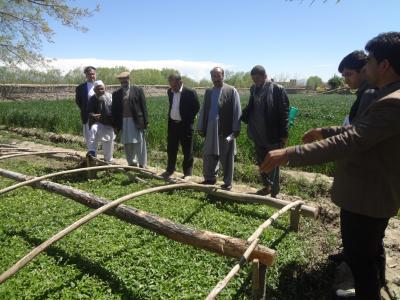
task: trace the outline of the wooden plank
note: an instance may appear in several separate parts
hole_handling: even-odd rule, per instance
[[[60,153],[64,153],[73,154],[71,151],[67,151],[63,150],[61,151],[51,151],[33,152],[21,153],[9,155],[5,155],[0,157],[0,161],[1,160],[18,157],[36,155],[47,155]]]

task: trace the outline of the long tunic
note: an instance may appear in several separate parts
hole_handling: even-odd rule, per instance
[[[141,143],[143,140],[143,130],[139,130],[136,126],[129,106],[129,96],[130,88],[126,88],[122,91],[124,91],[123,102],[123,120],[121,138],[121,142],[122,144],[137,143]]]
[[[235,139],[229,142],[226,141],[226,137],[220,136],[219,131],[218,125],[219,115],[219,99],[221,95],[221,88],[216,88],[214,87],[212,91],[211,98],[211,105],[208,117],[206,134],[203,152],[204,155],[220,155],[221,151],[225,152],[220,149],[220,147],[229,147],[231,144],[236,153],[236,143]],[[240,131],[240,118],[241,114],[240,99],[239,95],[235,89],[234,95],[233,116],[233,122],[232,127],[233,131]],[[203,128],[202,123],[203,119],[202,115],[204,112],[204,105],[200,113],[199,120],[198,128]]]

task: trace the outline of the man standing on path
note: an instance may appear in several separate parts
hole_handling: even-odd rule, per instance
[[[371,88],[366,79],[366,75],[363,69],[368,59],[366,54],[362,51],[358,50],[352,52],[343,58],[339,65],[338,70],[342,75],[344,79],[346,84],[352,89],[357,89],[357,97],[351,108],[348,118],[348,121],[344,125],[352,124],[372,102],[376,100],[376,95],[375,90]]]
[[[121,131],[121,143],[124,144],[124,149],[128,165],[133,166],[146,167],[147,163],[147,151],[144,131],[148,125],[148,118],[146,101],[144,93],[142,88],[130,84],[129,76],[130,76],[129,72],[123,72],[117,75],[122,87],[112,94],[112,114],[114,122],[114,127],[117,132]]]
[[[318,128],[309,130],[302,139],[306,144],[272,151],[267,154],[260,168],[267,173],[276,166],[287,164],[294,166],[317,164],[336,160],[336,172],[331,194],[333,202],[340,207],[341,231],[344,255],[354,277],[356,298],[360,300],[381,300],[380,289],[386,284],[384,271],[381,270],[381,263],[384,256],[383,238],[390,217],[397,215],[400,207],[400,90],[400,32],[391,32],[381,34],[369,41],[365,47],[369,55],[365,69],[367,80],[371,85],[377,87],[377,100],[368,107],[350,126]]]
[[[184,177],[191,176],[192,174],[193,162],[193,126],[195,118],[199,110],[200,105],[198,99],[197,93],[192,89],[183,86],[180,74],[171,74],[168,78],[170,87],[167,92],[169,101],[168,122],[167,150],[168,160],[166,171],[162,175],[165,177],[170,177],[175,171],[179,143],[181,145],[184,158],[183,161],[183,169]]]
[[[89,119],[89,127],[91,135],[89,146],[89,154],[95,157],[98,146],[98,142],[101,142],[104,156],[104,160],[107,164],[111,164],[113,160],[113,148],[115,136],[113,128],[113,121],[111,113],[112,101],[112,97],[110,93],[106,92],[104,83],[100,80],[94,81],[94,90],[95,94],[89,100],[87,108]]]
[[[221,163],[223,170],[223,178],[224,184],[220,187],[229,191],[232,187],[234,164],[234,157],[236,149],[236,143],[235,139],[240,133],[240,121],[241,113],[240,98],[237,90],[233,87],[224,83],[224,70],[220,67],[214,67],[210,73],[214,87],[205,91],[204,102],[200,114],[198,124],[198,133],[205,138],[203,153],[203,172],[204,180],[201,184],[215,184],[219,167],[217,162]]]
[[[269,81],[264,67],[257,65],[250,72],[254,85],[251,86],[249,102],[246,108],[243,108],[242,121],[248,124],[247,130],[249,138],[254,142],[255,146],[257,164],[260,166],[263,161],[266,154],[271,150],[278,149],[284,147],[288,138],[288,133],[289,101],[285,89],[281,86]],[[279,177],[279,168],[277,165],[269,174],[261,173],[261,177],[265,188],[258,191],[258,194],[265,195],[271,193],[271,197],[276,197],[280,190]]]
[[[89,149],[90,133],[89,129],[88,118],[88,114],[87,110],[88,100],[94,95],[93,84],[96,79],[96,68],[91,66],[84,67],[84,73],[86,77],[86,82],[81,84],[76,87],[75,101],[80,110],[80,114],[83,127],[83,135],[88,151]]]

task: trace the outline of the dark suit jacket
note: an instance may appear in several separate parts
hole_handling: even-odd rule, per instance
[[[179,109],[180,115],[181,115],[182,123],[193,129],[193,124],[196,116],[199,110],[200,106],[197,94],[195,90],[188,88],[183,86],[181,94]],[[168,122],[171,122],[170,114],[172,106],[173,100],[173,93],[170,87],[167,92],[169,101]]]
[[[273,85],[273,103],[272,108],[270,111],[266,107],[265,117],[265,121],[267,140],[272,144],[279,144],[283,138],[288,138],[288,131],[289,125],[288,121],[289,109],[289,101],[285,89],[281,86],[271,82]],[[255,88],[254,84],[250,89],[251,94],[250,96],[248,105],[243,109],[242,114],[241,120],[246,123],[248,123],[248,121],[251,117],[254,107],[254,101],[253,92]]]
[[[75,100],[76,103],[80,110],[81,114],[81,118],[82,124],[84,124],[88,122],[88,114],[87,110],[88,98],[87,84],[85,82],[76,87]]]
[[[297,166],[311,164],[316,164],[336,160],[336,172],[332,189],[332,199],[335,204],[348,211],[359,214],[377,218],[386,218],[396,215],[400,207],[400,97],[400,82],[389,87],[381,89],[382,94],[378,96],[378,100],[370,105],[366,110],[352,125],[343,127],[324,127],[322,133],[325,139],[321,141],[288,148],[289,165]],[[388,92],[383,93],[384,89]]]
[[[134,121],[137,128],[142,130],[147,128],[148,122],[148,117],[146,101],[144,93],[142,88],[132,85],[131,84],[129,95],[129,104]],[[112,93],[112,114],[114,122],[114,127],[118,130],[122,130],[123,118],[123,92],[122,88]]]

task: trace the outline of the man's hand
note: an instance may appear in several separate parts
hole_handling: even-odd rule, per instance
[[[273,150],[267,153],[260,167],[260,172],[268,173],[272,171],[275,167],[286,164],[288,161],[287,153],[286,148],[282,149]]]
[[[319,140],[323,139],[322,132],[321,133],[321,128],[314,128],[312,129],[311,129],[304,134],[302,139],[304,143],[310,143]]]
[[[240,131],[233,131],[233,137],[236,138],[240,135]]]

